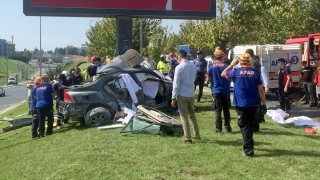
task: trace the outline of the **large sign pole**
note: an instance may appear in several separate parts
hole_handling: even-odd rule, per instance
[[[116,23],[116,31],[117,49],[117,55],[120,55],[127,51],[128,49],[132,49],[132,28],[133,22],[132,17],[126,16],[117,16]]]

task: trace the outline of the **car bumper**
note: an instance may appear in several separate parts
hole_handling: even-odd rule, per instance
[[[66,116],[72,117],[76,116],[79,117],[83,117],[85,112],[84,113],[82,108],[83,108],[81,104],[79,105],[78,103],[77,105],[72,103],[67,103],[63,101],[58,102],[59,104],[59,112]]]

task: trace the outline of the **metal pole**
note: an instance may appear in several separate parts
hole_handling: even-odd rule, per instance
[[[7,72],[7,83],[8,81],[9,76],[8,72],[9,74],[8,67],[8,51],[6,50],[7,51],[6,62],[7,68],[6,66]]]
[[[28,65],[27,54],[26,57],[27,70],[26,74],[27,82],[28,84],[28,78],[29,80],[28,73],[28,69],[29,63]]]
[[[143,25],[142,18],[140,18],[140,54],[142,55],[143,41],[143,33],[142,35],[143,29]]]
[[[41,48],[41,15],[40,17],[40,50],[39,54],[40,58],[40,65],[39,63],[40,71],[40,77],[42,73],[42,61]]]

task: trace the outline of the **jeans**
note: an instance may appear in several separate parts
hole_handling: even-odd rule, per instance
[[[199,85],[199,90],[198,97],[197,101],[199,102],[202,96],[203,92],[204,83],[205,79],[205,73],[203,72],[197,72],[196,78],[194,82],[195,86],[195,90],[196,88],[196,86]]]
[[[182,97],[184,96],[177,95],[177,103],[179,108],[180,116],[184,132],[185,138],[185,140],[191,140],[191,135],[190,130],[189,119],[191,123],[192,124],[195,137],[198,138],[200,137],[198,125],[194,110],[194,98],[192,97]]]
[[[291,106],[289,96],[289,92],[286,92],[285,94],[284,90],[284,86],[282,86],[280,85],[278,89],[279,97],[280,109],[282,109],[284,111],[289,111],[291,110]]]
[[[47,129],[46,133],[49,134],[51,134],[53,131],[53,121],[54,123],[53,108],[51,107],[40,107],[36,109],[38,110],[39,125],[39,130],[40,136],[42,136],[44,135],[45,127],[45,119],[47,116],[48,120]]]
[[[250,107],[236,107],[236,109],[238,116],[238,125],[240,128],[241,133],[243,138],[244,145],[243,146],[244,153],[247,155],[254,155],[254,149],[253,130],[253,124],[255,119],[255,115],[257,110],[257,106],[254,106]]]
[[[224,127],[230,130],[231,129],[230,124],[230,119],[231,121],[229,108],[230,102],[230,94],[224,94],[220,93],[218,94],[213,94],[213,98],[214,102],[213,103],[213,107],[215,110],[215,118],[216,129],[217,131],[221,131],[222,129],[222,120],[221,113],[223,109],[224,117]]]

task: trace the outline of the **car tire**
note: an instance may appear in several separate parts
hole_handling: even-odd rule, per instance
[[[85,122],[86,125],[91,127],[95,127],[107,124],[108,123],[112,122],[111,117],[109,110],[103,107],[97,107],[90,110],[86,113]]]

